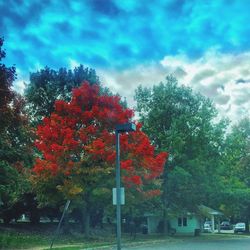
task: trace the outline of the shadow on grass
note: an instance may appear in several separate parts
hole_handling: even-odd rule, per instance
[[[0,249],[42,249],[49,248],[52,240],[55,235],[55,225],[40,225],[33,227],[29,225],[13,224],[8,226],[0,225]],[[74,231],[72,233],[66,234],[60,233],[55,240],[53,249],[59,248],[65,249],[69,248],[70,249],[80,249],[88,247],[93,247],[105,244],[106,245],[114,243],[114,236],[110,235],[111,236],[101,237],[95,236],[87,238],[82,234],[78,232]]]

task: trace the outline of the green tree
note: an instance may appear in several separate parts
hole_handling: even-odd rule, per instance
[[[65,68],[61,68],[58,70],[51,69],[47,67],[36,72],[30,74],[30,83],[26,85],[25,93],[24,93],[27,100],[28,106],[28,110],[33,122],[36,124],[41,122],[42,118],[50,115],[54,110],[54,104],[56,100],[61,100],[70,101],[72,89],[80,86],[82,82],[87,81],[91,84],[100,84],[99,78],[96,74],[95,70],[90,68],[86,68],[82,65],[79,66],[74,68],[74,70],[68,70]]]
[[[30,156],[32,151],[30,137],[30,129],[28,125],[28,120],[24,113],[24,99],[18,94],[14,92],[11,88],[15,79],[16,75],[14,67],[6,67],[4,64],[0,63],[0,137],[0,177],[1,181],[0,190],[0,213],[5,222],[9,222],[12,218],[16,218],[20,212],[17,208],[18,203],[22,198],[22,196],[28,185],[27,179],[24,174],[25,172],[24,166],[31,166],[32,160]],[[5,57],[5,53],[2,49],[3,39],[0,39],[0,61]]]
[[[228,134],[225,143],[225,148],[223,157],[225,166],[224,168],[223,175],[224,193],[223,198],[222,209],[228,217],[232,217],[234,219],[247,221],[246,222],[249,228],[250,212],[250,156],[250,122],[249,118],[242,119],[238,124],[233,126],[231,131]]]
[[[214,200],[215,198],[214,192],[216,188],[220,189],[217,184],[221,164],[220,160],[220,156],[224,139],[224,133],[227,123],[225,120],[215,124],[214,120],[217,116],[217,112],[210,100],[199,94],[194,93],[190,88],[183,86],[179,86],[177,80],[171,76],[167,76],[166,82],[153,86],[153,88],[143,88],[140,86],[136,91],[137,110],[139,114],[140,120],[143,124],[143,130],[147,133],[157,149],[170,152],[169,160],[165,167],[163,179],[163,202],[165,209],[165,217],[169,210],[176,211],[181,210],[194,211],[199,204],[214,205],[218,199]]]
[[[11,101],[12,103],[14,97],[14,93],[11,89],[13,82],[16,78],[15,67],[6,67],[2,62],[2,61],[5,57],[6,53],[5,52],[2,48],[4,42],[3,38],[0,38],[0,114],[1,112],[0,121],[0,133],[2,133],[11,123],[10,116],[11,118],[13,117],[13,113],[11,107]]]

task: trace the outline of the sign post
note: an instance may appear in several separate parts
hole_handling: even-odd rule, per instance
[[[125,204],[125,191],[124,187],[121,187],[120,189],[121,193],[120,200],[121,198],[120,204],[123,205]],[[113,188],[112,191],[113,205],[117,205],[117,195],[116,188]]]
[[[116,204],[117,210],[116,208],[117,232],[117,250],[121,250],[121,196],[120,177],[120,141],[119,139],[120,133],[136,131],[136,125],[132,123],[127,123],[125,124],[117,125],[115,130],[116,140],[116,192]]]

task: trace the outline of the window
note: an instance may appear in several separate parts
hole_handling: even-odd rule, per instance
[[[182,218],[178,218],[178,226],[181,227],[182,225]]]
[[[187,218],[185,217],[181,218],[183,219],[183,226],[187,226]]]
[[[179,217],[178,220],[178,225],[179,227],[186,226],[187,226],[187,217]]]

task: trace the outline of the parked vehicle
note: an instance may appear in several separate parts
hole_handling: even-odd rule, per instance
[[[238,223],[235,225],[234,232],[234,233],[243,232],[247,231],[246,230],[246,224],[244,223]]]
[[[220,225],[220,229],[225,230],[231,230],[232,228],[232,226],[229,221],[223,221]]]
[[[205,221],[204,223],[204,227],[206,224],[210,225],[211,228],[212,226],[212,221]]]
[[[206,232],[211,233],[212,231],[211,225],[207,223],[205,223],[203,228],[203,232]]]

